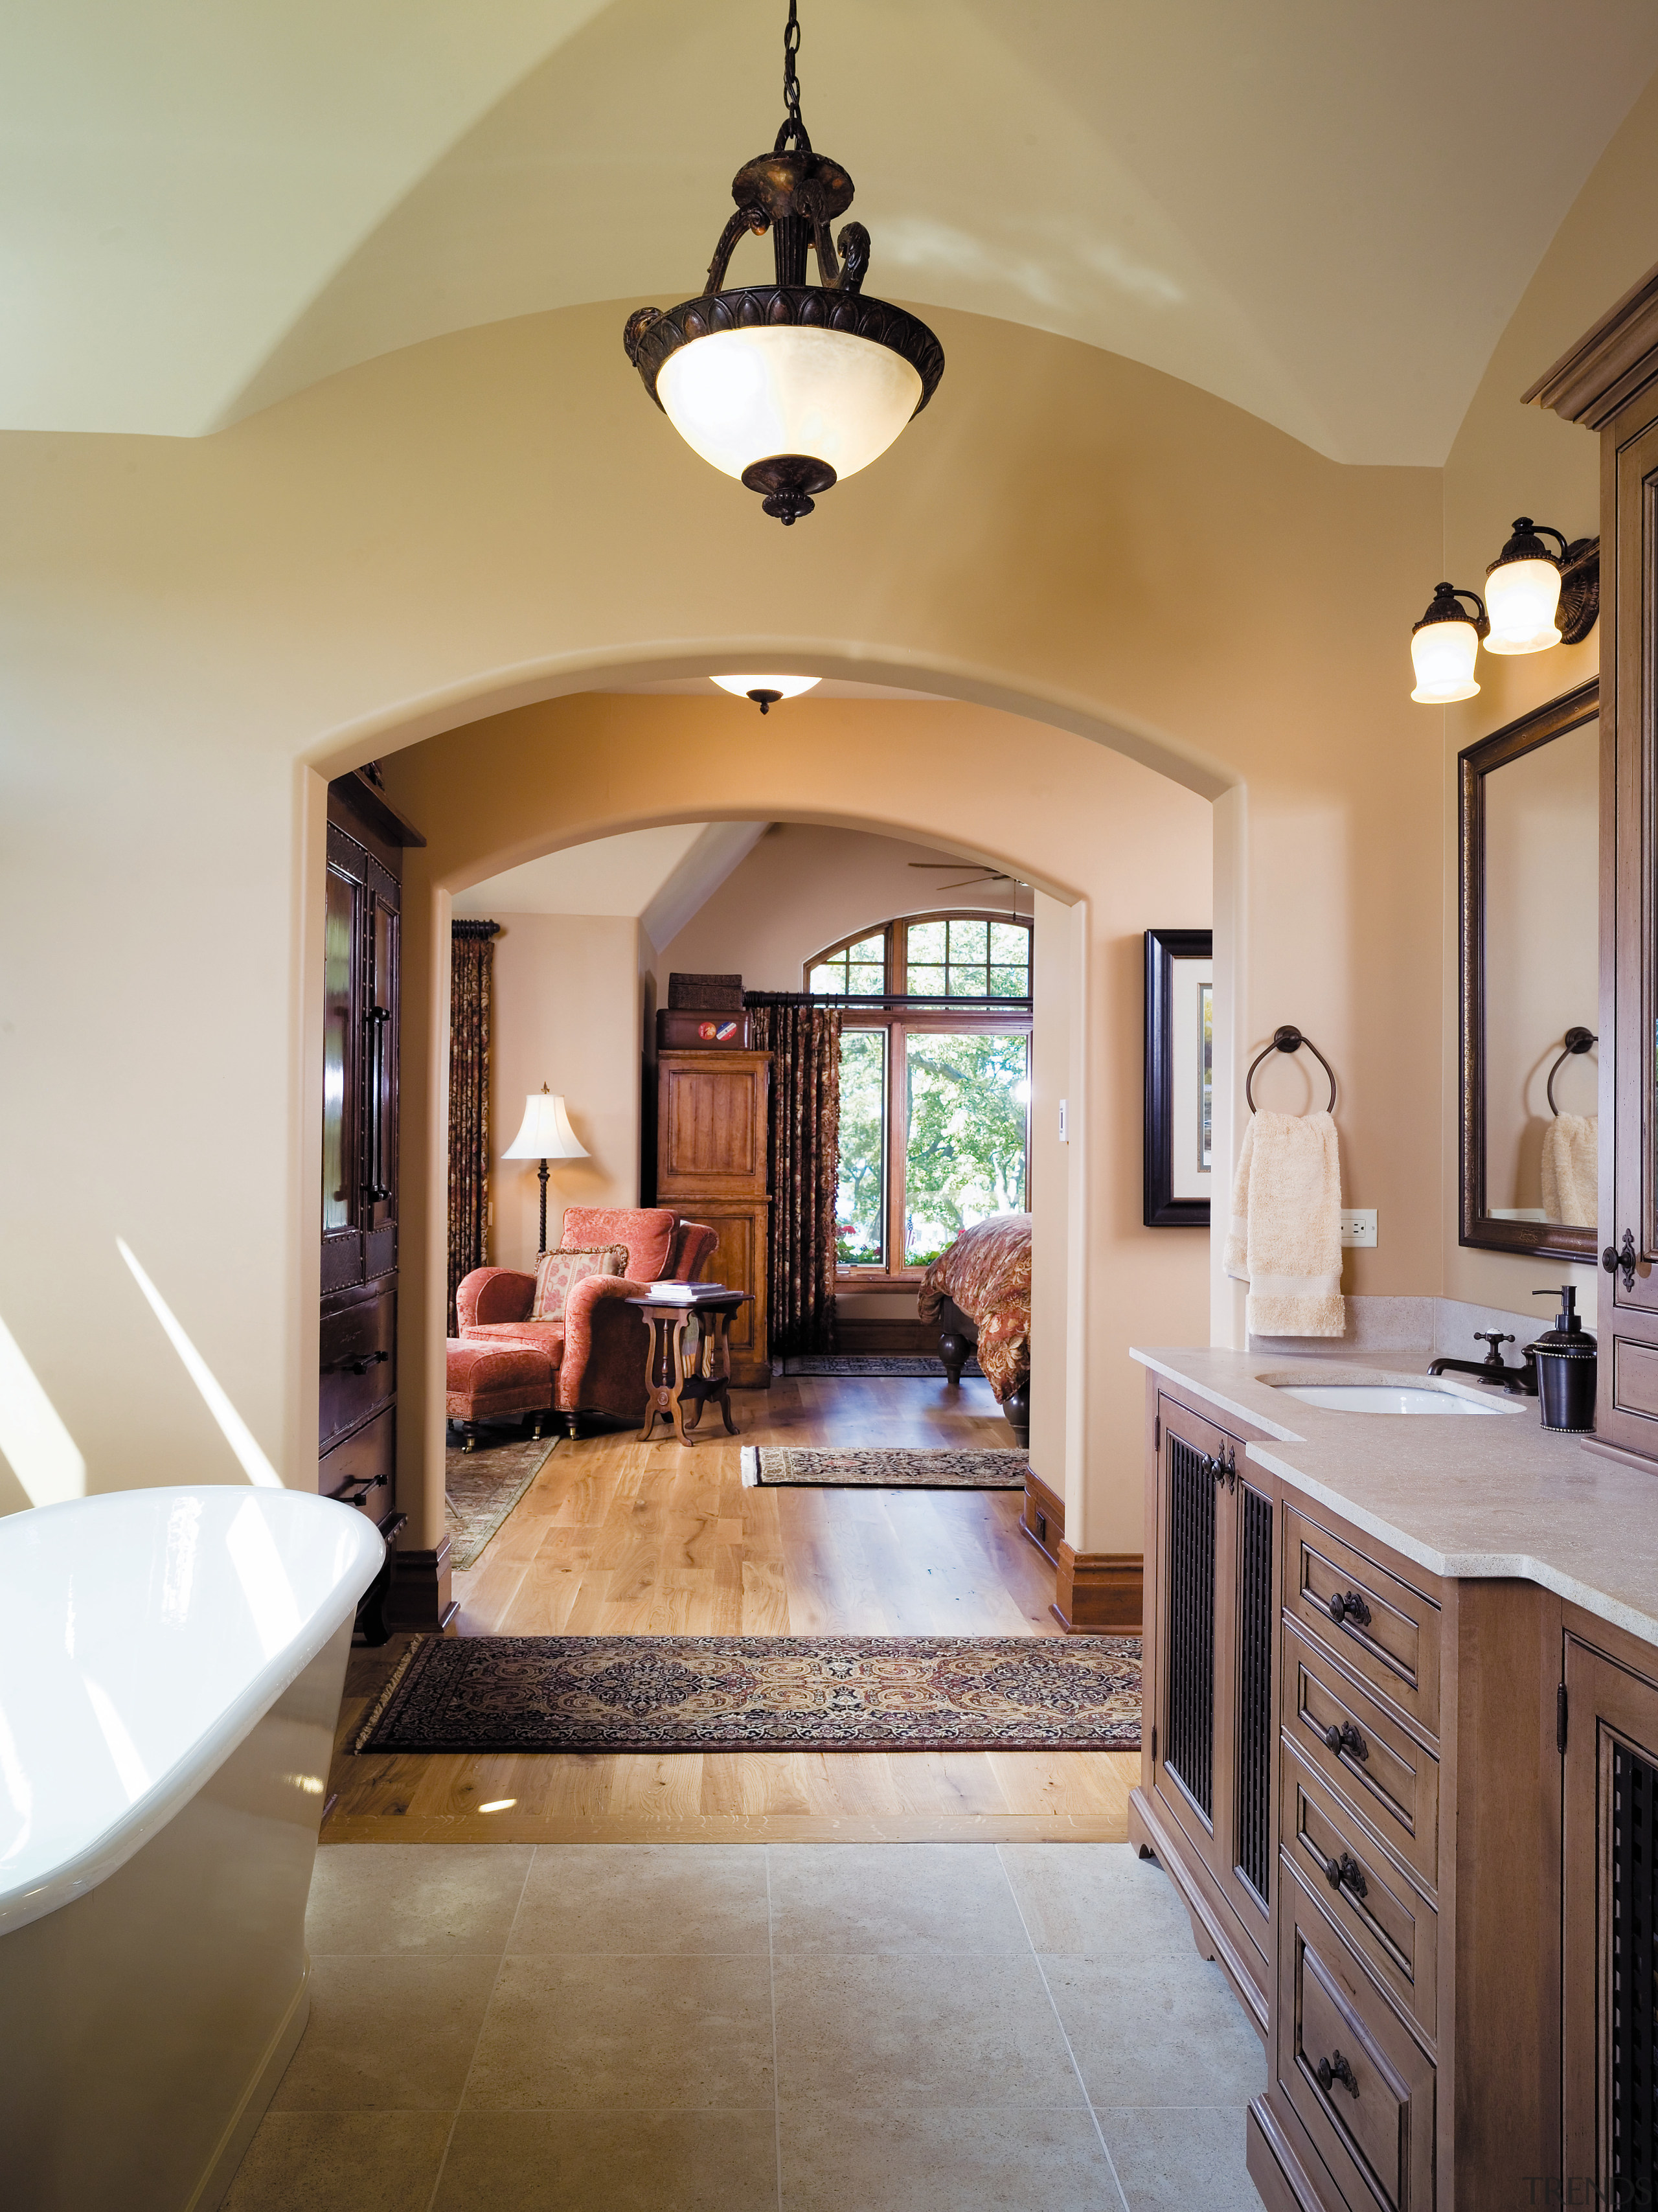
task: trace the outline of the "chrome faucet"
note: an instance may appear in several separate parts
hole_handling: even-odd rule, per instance
[[[1437,1358],[1430,1364],[1428,1374],[1437,1376],[1448,1371],[1467,1373],[1488,1382],[1499,1383],[1509,1395],[1538,1395],[1537,1368],[1533,1346],[1523,1346],[1521,1366],[1511,1367],[1503,1361],[1500,1346],[1515,1340],[1512,1334],[1496,1331],[1476,1331],[1476,1340],[1487,1342],[1489,1350],[1483,1362],[1464,1361],[1448,1358]]]

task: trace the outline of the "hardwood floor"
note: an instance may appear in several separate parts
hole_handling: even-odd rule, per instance
[[[616,1434],[561,1443],[477,1566],[454,1577],[460,1634],[1054,1634],[1052,1570],[1017,1529],[1018,1492],[743,1489],[738,1455],[743,1443],[1006,1445],[1011,1439],[984,1381],[778,1377],[770,1391],[733,1394],[739,1438],[720,1429],[690,1448]],[[356,1756],[343,1752],[407,1640],[353,1656],[329,1790],[337,1797],[321,1832],[324,1843],[443,1841],[1122,1840],[1139,1754],[1072,1753],[738,1753],[662,1755]]]

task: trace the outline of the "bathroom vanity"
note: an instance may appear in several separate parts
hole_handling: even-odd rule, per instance
[[[1654,1921],[1658,1902],[1658,1499],[1651,1475],[1540,1430],[1535,1401],[1447,1382],[1443,1395],[1470,1407],[1453,1419],[1345,1408],[1342,1385],[1430,1392],[1421,1364],[1296,1360],[1273,1352],[1136,1351],[1148,1371],[1145,1741],[1129,1833],[1165,1867],[1187,1905],[1200,1949],[1220,1963],[1267,2045],[1269,2089],[1248,2108],[1248,2170],[1271,2212],[1652,2202]],[[1649,2192],[1596,2197],[1612,2175]],[[1290,1395],[1309,1383],[1323,1404]]]

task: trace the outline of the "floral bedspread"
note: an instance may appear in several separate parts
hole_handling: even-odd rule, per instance
[[[923,1322],[937,1320],[944,1297],[950,1298],[979,1328],[978,1359],[999,1404],[1029,1376],[1031,1272],[1031,1218],[1027,1212],[994,1216],[962,1232],[954,1243],[928,1267],[919,1296],[918,1310]]]

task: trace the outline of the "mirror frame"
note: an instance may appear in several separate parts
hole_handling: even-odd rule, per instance
[[[1461,1244],[1564,1261],[1594,1261],[1600,1249],[1598,1226],[1502,1220],[1485,1212],[1486,1191],[1485,1003],[1485,778],[1489,773],[1594,720],[1600,712],[1598,677],[1560,696],[1458,753],[1461,909],[1460,967]],[[1598,943],[1599,910],[1589,916]]]

